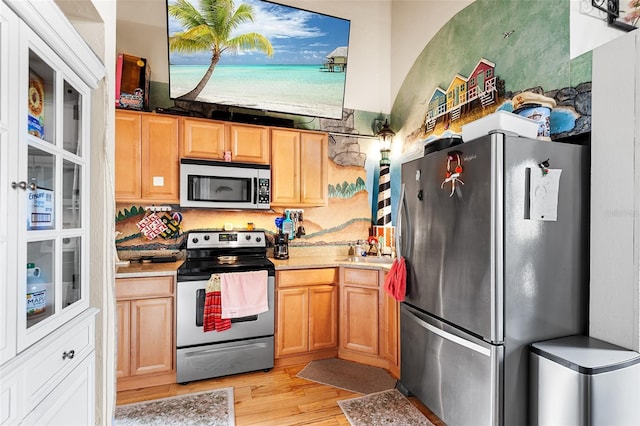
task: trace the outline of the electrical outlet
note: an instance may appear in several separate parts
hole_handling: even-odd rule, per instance
[[[146,205],[145,210],[153,212],[168,212],[172,210],[173,209],[169,206],[147,206]]]

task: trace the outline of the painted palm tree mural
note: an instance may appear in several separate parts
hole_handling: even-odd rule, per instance
[[[234,30],[242,23],[253,21],[253,10],[251,6],[243,3],[236,8],[233,0],[200,0],[198,9],[187,0],[178,0],[173,4],[168,5],[168,13],[182,25],[183,31],[172,34],[169,38],[169,48],[171,52],[190,53],[206,51],[211,53],[211,61],[204,75],[194,89],[181,96],[180,100],[195,100],[208,83],[224,51],[236,52],[246,50],[258,50],[263,52],[269,57],[273,55],[273,48],[270,41],[263,35],[255,33],[234,34]]]

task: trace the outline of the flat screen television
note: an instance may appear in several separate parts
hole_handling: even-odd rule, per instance
[[[167,0],[167,34],[169,58],[169,82],[171,99],[218,104],[223,106],[307,116],[341,119],[345,92],[350,24],[349,20],[262,0]]]

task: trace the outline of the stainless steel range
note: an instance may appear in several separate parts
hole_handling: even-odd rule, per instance
[[[274,313],[275,269],[273,263],[268,260],[266,254],[266,240],[263,232],[256,231],[212,232],[190,232],[187,241],[187,259],[177,272],[177,382],[181,383],[251,371],[271,369],[274,365]],[[264,270],[268,271],[268,311],[255,315],[232,319],[230,328],[223,331],[204,331],[203,326],[207,282],[212,274],[221,274]]]

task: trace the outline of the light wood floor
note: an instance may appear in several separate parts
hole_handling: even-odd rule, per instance
[[[118,392],[117,397],[117,405],[156,399],[225,387],[234,387],[235,412],[236,426],[257,425],[272,426],[299,425],[350,425],[336,401],[361,396],[358,394],[295,377],[305,364],[287,367],[277,367],[268,372],[256,372],[194,382],[185,385],[175,384]],[[414,398],[408,399],[437,426],[445,426],[441,421],[422,404]]]

